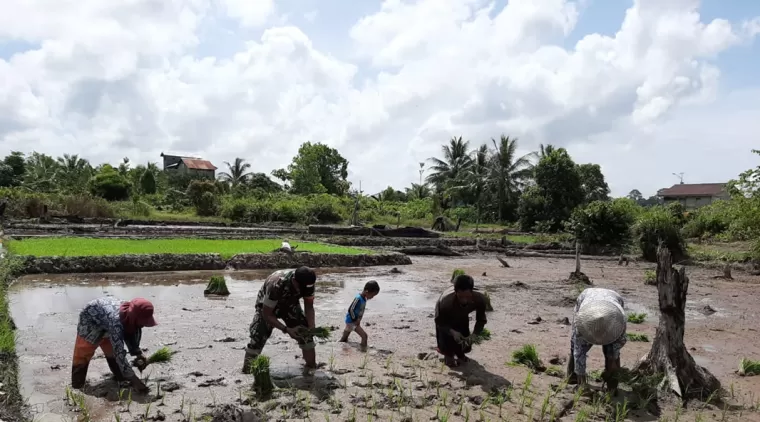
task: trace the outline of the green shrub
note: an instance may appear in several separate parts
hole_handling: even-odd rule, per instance
[[[682,230],[685,237],[690,238],[699,238],[715,236],[723,233],[729,228],[732,214],[729,203],[725,201],[719,201],[698,209],[691,214],[689,220],[684,226]]]
[[[130,182],[114,168],[109,165],[103,165],[101,169],[95,175],[90,181],[90,192],[94,195],[105,199],[109,201],[114,201],[125,200],[129,198],[132,186]]]
[[[686,242],[681,233],[680,229],[671,212],[660,206],[651,208],[640,215],[638,220],[634,226],[634,236],[644,258],[649,261],[656,262],[656,252],[660,242],[669,249],[675,262],[683,260],[686,256]]]
[[[196,213],[200,216],[213,216],[217,214],[218,210],[218,198],[216,194],[212,192],[207,191],[202,193],[196,205]]]
[[[194,180],[189,183],[186,193],[187,197],[192,205],[197,208],[201,202],[203,194],[207,192],[214,194],[218,194],[217,186],[215,182],[206,180]]]
[[[619,203],[615,201],[594,201],[585,206],[576,208],[573,212],[568,226],[570,230],[583,245],[594,246],[610,246],[619,247],[628,242],[635,216],[625,202]]]

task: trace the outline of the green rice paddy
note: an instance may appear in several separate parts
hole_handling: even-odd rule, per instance
[[[9,240],[5,245],[10,252],[17,255],[46,256],[109,256],[129,254],[158,254],[163,253],[184,254],[217,253],[227,260],[235,254],[251,253],[270,253],[281,246],[281,241],[277,239],[266,239],[244,240],[235,239],[227,240],[187,238],[157,239],[116,239],[73,237],[57,237],[55,238],[35,238],[20,240]],[[297,252],[325,253],[350,255],[367,254],[373,253],[367,250],[312,242],[291,242],[292,247],[298,245]]]

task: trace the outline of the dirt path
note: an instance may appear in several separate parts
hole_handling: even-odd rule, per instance
[[[19,329],[18,347],[23,391],[40,420],[68,420],[78,415],[64,401],[78,310],[88,301],[108,293],[126,299],[140,295],[155,301],[159,326],[144,333],[142,345],[152,351],[165,344],[179,352],[169,364],[156,365],[145,371],[153,389],[173,389],[154,401],[119,394],[119,386],[109,379],[104,359],[96,359],[91,366],[85,400],[92,421],[142,420],[146,410],[153,419],[160,413],[169,421],[202,420],[202,415],[231,402],[249,410],[253,406],[274,420],[386,421],[395,420],[500,420],[499,407],[504,420],[542,420],[549,421],[573,392],[561,388],[561,379],[544,374],[529,377],[526,368],[507,366],[512,351],[526,344],[535,344],[545,363],[555,357],[562,368],[569,351],[569,327],[561,321],[570,317],[578,289],[561,281],[573,270],[574,262],[563,259],[510,258],[511,268],[502,268],[494,258],[414,258],[414,265],[402,268],[403,274],[393,274],[385,267],[351,270],[323,271],[318,280],[317,324],[340,327],[349,301],[367,280],[376,279],[381,285],[381,294],[369,304],[364,318],[372,347],[365,355],[354,344],[326,343],[318,346],[318,360],[325,365],[315,376],[302,377],[300,353],[293,341],[275,333],[264,352],[272,358],[272,373],[279,390],[271,400],[257,401],[249,396],[252,378],[239,373],[255,296],[267,271],[227,273],[231,294],[227,300],[208,300],[201,294],[209,272],[51,276],[25,277],[11,289],[12,312]],[[756,341],[758,310],[756,302],[760,278],[735,273],[736,281],[729,283],[712,279],[713,270],[689,269],[692,281],[687,312],[686,343],[699,363],[710,369],[745,410],[725,413],[726,420],[759,421],[760,415],[748,408],[760,398],[760,377],[740,378],[733,373],[742,357],[760,357],[760,342]],[[432,315],[434,303],[455,268],[462,268],[475,277],[477,285],[489,291],[495,311],[488,314],[492,340],[474,348],[469,365],[458,370],[444,368],[432,350],[434,346]],[[649,314],[643,325],[629,325],[629,332],[645,333],[652,339],[657,322],[655,287],[643,285],[645,265],[622,267],[608,261],[585,261],[584,270],[598,286],[616,289],[624,295],[629,310]],[[598,414],[586,420],[603,420],[612,406],[582,398],[579,405],[561,420],[582,420],[583,412]],[[627,394],[615,400],[628,399],[626,420],[642,421],[659,419],[635,407],[642,406],[641,399]],[[690,409],[677,417],[681,420],[722,420],[723,408]],[[649,343],[629,342],[622,352],[623,366],[630,366],[649,350]],[[602,369],[601,351],[592,349],[588,370]],[[708,316],[703,313],[706,304],[718,311]],[[551,395],[552,386],[562,391]],[[664,416],[676,416],[666,409]]]

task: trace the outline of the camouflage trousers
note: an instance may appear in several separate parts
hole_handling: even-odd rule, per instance
[[[250,341],[247,347],[253,353],[260,354],[269,338],[272,334],[273,328],[265,321],[262,310],[257,310],[251,323],[249,328],[250,334]],[[300,303],[296,302],[290,303],[281,303],[276,306],[274,312],[276,318],[283,321],[288,328],[294,328],[300,326],[306,327],[308,323]],[[313,336],[308,336],[297,340],[300,348],[304,350],[310,350],[315,348]]]

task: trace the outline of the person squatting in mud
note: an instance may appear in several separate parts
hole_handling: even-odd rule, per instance
[[[439,352],[444,355],[445,364],[451,367],[457,366],[468,361],[466,354],[472,350],[469,323],[469,314],[476,311],[476,321],[473,331],[474,336],[480,334],[487,323],[486,312],[486,300],[485,295],[474,288],[474,279],[468,275],[458,275],[453,281],[453,286],[446,289],[441,295],[436,304],[435,311],[436,338]]]
[[[367,301],[372,299],[380,292],[379,284],[374,280],[366,283],[362,292],[356,295],[348,309],[345,319],[346,326],[339,342],[347,342],[350,334],[355,331],[361,338],[361,342],[360,347],[364,349],[368,346],[368,336],[361,325]]]
[[[627,318],[624,309],[624,300],[619,294],[612,290],[600,288],[587,288],[577,298],[573,319],[571,341],[571,351],[568,361],[567,375],[570,384],[576,384],[580,387],[587,385],[586,359],[589,351],[593,345],[601,345],[605,360],[605,368],[602,377],[609,390],[615,393],[618,385],[617,372],[620,368],[620,351],[627,342],[626,329]]]
[[[250,334],[250,341],[246,347],[242,372],[247,374],[251,373],[251,364],[262,351],[267,341],[275,328],[287,334],[297,341],[303,352],[303,356],[307,368],[316,368],[316,355],[314,337],[306,331],[315,328],[315,320],[314,299],[316,275],[312,269],[304,266],[294,270],[279,270],[273,273],[268,277],[259,291],[255,305],[255,314],[249,328]],[[299,303],[303,299],[304,307]]]
[[[85,384],[89,364],[97,348],[101,348],[106,358],[106,362],[117,381],[129,380],[137,392],[145,393],[150,390],[133,371],[127,359],[126,345],[130,355],[137,357],[133,363],[142,371],[148,364],[140,348],[142,328],[157,326],[154,316],[154,308],[151,302],[142,298],[137,298],[130,301],[123,301],[109,296],[93,300],[80,312],[73,357],[71,382],[72,388],[81,389]]]

